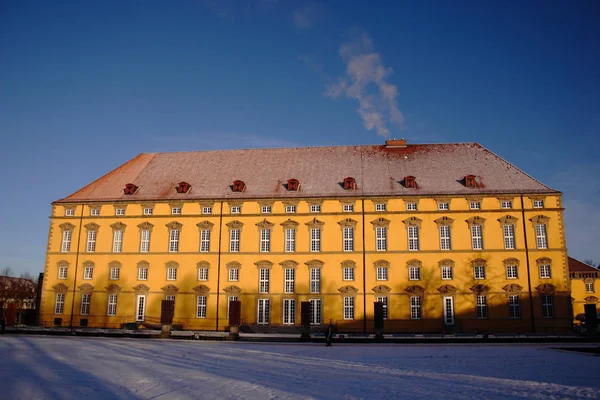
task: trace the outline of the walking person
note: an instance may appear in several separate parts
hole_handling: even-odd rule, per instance
[[[326,347],[328,347],[332,346],[332,340],[334,332],[334,327],[331,321],[327,329],[326,334]]]

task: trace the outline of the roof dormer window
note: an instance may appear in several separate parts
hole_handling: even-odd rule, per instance
[[[346,177],[343,181],[343,186],[344,190],[356,190],[356,183],[354,178],[350,177]]]
[[[125,195],[133,195],[137,192],[138,188],[139,187],[132,183],[129,183],[125,185],[124,192]]]
[[[406,176],[404,179],[404,187],[406,188],[417,189],[417,187],[416,178],[413,176]]]
[[[233,181],[232,190],[234,192],[244,192],[246,188],[246,184],[243,181],[239,180],[235,180]]]
[[[466,187],[472,188],[476,188],[480,187],[480,185],[478,181],[476,180],[476,176],[474,175],[469,174],[464,177],[464,183]]]
[[[289,179],[287,182],[287,190],[290,191],[298,191],[299,189],[299,181],[296,179]]]
[[[191,188],[191,185],[188,183],[183,181],[179,183],[175,188],[178,194],[184,194],[188,193]]]

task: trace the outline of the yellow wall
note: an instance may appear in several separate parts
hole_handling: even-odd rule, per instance
[[[386,331],[438,331],[442,329],[442,295],[437,289],[446,284],[456,287],[455,300],[456,329],[466,331],[486,329],[513,331],[531,330],[530,296],[527,270],[528,258],[531,272],[530,282],[536,330],[566,329],[571,321],[566,251],[560,196],[546,196],[544,209],[533,209],[531,199],[524,195],[524,219],[519,196],[514,196],[512,210],[503,210],[497,197],[483,197],[480,211],[469,210],[469,200],[457,197],[450,198],[450,211],[439,211],[435,198],[402,198],[366,199],[355,199],[322,199],[321,213],[310,213],[309,199],[298,200],[296,214],[285,214],[285,204],[280,200],[271,200],[272,214],[262,214],[258,200],[235,201],[242,206],[241,214],[230,215],[230,204],[223,202],[223,213],[220,217],[221,202],[214,201],[213,215],[201,215],[201,202],[185,202],[181,215],[172,215],[169,202],[155,202],[153,216],[143,216],[141,203],[127,203],[126,216],[115,216],[115,207],[125,203],[93,204],[101,207],[100,216],[90,216],[90,205],[76,205],[75,217],[65,217],[64,204],[53,204],[41,311],[43,324],[52,325],[54,318],[63,317],[63,325],[68,324],[74,303],[73,325],[79,325],[80,285],[87,283],[93,285],[89,325],[115,327],[135,320],[135,285],[148,285],[146,315],[148,320],[158,320],[165,286],[171,284],[177,287],[175,322],[181,323],[188,329],[224,329],[227,325],[227,293],[223,290],[230,285],[239,286],[243,322],[255,324],[257,298],[271,298],[270,325],[282,325],[282,298],[296,298],[296,325],[300,325],[300,302],[319,297],[323,302],[323,324],[333,320],[341,330],[373,331],[373,306],[376,296],[387,296],[389,317]],[[538,285],[547,283],[555,286],[555,318],[542,318]],[[489,319],[475,320],[475,294],[469,289],[478,284],[488,285]],[[508,319],[507,295],[503,287],[515,283],[521,286],[521,319]],[[413,284],[424,288],[422,320],[410,320],[409,294],[404,290]],[[484,251],[472,251],[468,219],[476,216],[485,219],[483,231]],[[443,216],[452,218],[452,251],[440,251],[438,226],[435,220]],[[534,227],[530,219],[540,215],[547,217],[548,249],[537,251]],[[515,232],[516,250],[505,250],[500,218],[509,215],[516,219]],[[379,218],[389,219],[387,251],[376,251],[373,221]],[[420,251],[409,251],[405,220],[411,217],[420,219]],[[297,262],[295,294],[283,294],[284,272],[280,263],[289,260]],[[289,219],[298,222],[295,253],[284,253],[284,229],[280,224]],[[339,289],[349,285],[356,288],[354,321],[343,319],[343,296]],[[305,264],[312,260],[322,261],[321,293],[309,294],[309,267]],[[339,223],[348,218],[356,221],[353,252],[342,252],[342,230]],[[310,252],[308,223],[315,218],[322,222],[322,252]],[[196,318],[196,293],[193,288],[203,284],[209,288],[207,318]],[[256,224],[266,220],[272,224],[271,252],[259,253],[259,229]],[[228,222],[242,221],[241,253],[230,253]],[[257,263],[261,261],[271,262],[269,294],[258,294],[259,277]],[[169,230],[165,225],[175,221],[182,224],[179,251],[173,254],[168,252]],[[199,253],[199,224],[204,221],[212,223],[210,253]],[[150,253],[140,253],[140,230],[137,225],[144,222],[153,224]],[[122,253],[112,253],[112,223],[126,224]],[[119,284],[117,317],[106,317],[108,295],[107,288],[110,284]],[[68,253],[61,252],[61,225],[68,222],[74,226],[71,249]],[[86,225],[93,222],[99,225],[95,253],[86,252]],[[54,315],[56,284],[66,284],[65,310],[62,315]],[[540,279],[536,259],[547,257],[552,261],[552,279]],[[438,262],[447,258],[454,262],[454,280],[442,280]],[[519,263],[519,279],[507,279],[503,259],[516,258]],[[420,282],[408,280],[408,260],[419,260],[422,266]],[[482,258],[486,263],[486,280],[475,280],[471,261]],[[388,281],[377,281],[374,263],[379,260],[389,261]],[[348,260],[355,262],[355,281],[343,281],[341,263]],[[196,264],[202,260],[210,264],[209,281],[198,282]],[[227,265],[231,262],[241,263],[239,282],[229,282]],[[177,281],[167,281],[165,264],[172,261],[179,264]],[[137,281],[137,265],[141,260],[149,263],[149,280]],[[119,281],[109,281],[109,262],[118,261],[122,265]],[[92,261],[95,266],[93,280],[83,280],[83,264]],[[58,279],[58,265],[61,261],[69,264],[67,279]],[[406,211],[406,201],[418,201],[418,211]],[[354,212],[342,212],[342,202],[354,203]],[[376,294],[373,289],[380,285],[388,286],[390,293]],[[387,211],[375,212],[375,203],[387,202]],[[526,231],[529,256],[525,250],[524,227]],[[221,227],[221,246],[218,242]]]
[[[596,272],[592,273],[571,273],[571,294],[573,302],[573,314],[575,318],[579,314],[585,314],[584,305],[587,304],[596,304],[597,311],[600,311],[597,302],[600,297],[600,292],[599,283],[600,285],[599,273]],[[589,282],[593,284],[593,291],[590,292],[586,290],[586,282]]]

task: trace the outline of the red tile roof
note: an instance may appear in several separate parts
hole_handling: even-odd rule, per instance
[[[425,144],[409,145],[404,148],[387,148],[383,145],[347,146],[201,151],[142,154],[71,195],[56,202],[109,201],[125,200],[129,201],[256,198],[295,198],[318,197],[450,195],[559,193],[528,175],[477,143],[457,143],[453,144]],[[466,188],[462,179],[472,173],[482,185],[476,188]],[[400,183],[406,176],[416,176],[417,189],[403,187]],[[299,191],[288,191],[284,186],[290,178],[299,179],[300,185]],[[175,188],[182,180],[191,184],[191,190],[185,194],[178,194]],[[356,190],[344,190],[342,182],[347,177],[356,179]],[[234,180],[245,181],[246,187],[243,192],[232,192],[231,187]],[[123,189],[128,182],[140,187],[134,195],[124,195]]]
[[[568,260],[569,272],[598,272],[598,269],[595,268],[589,265],[575,259],[571,257],[568,257]]]

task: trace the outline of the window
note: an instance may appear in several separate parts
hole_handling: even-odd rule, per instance
[[[117,253],[122,251],[123,231],[124,230],[119,229],[115,229],[113,232],[113,252]]]
[[[418,251],[419,249],[419,227],[415,225],[409,225],[408,228],[408,247],[410,251]]]
[[[504,239],[504,243],[505,249],[515,249],[514,229],[514,225],[504,225],[503,227]]]
[[[171,301],[175,301],[175,295],[166,295],[165,298],[165,300]]]
[[[544,200],[533,200],[533,208],[544,208]]]
[[[376,227],[376,250],[379,251],[386,251],[387,249],[387,227]]]
[[[353,320],[354,318],[354,297],[344,297],[344,320]]]
[[[231,268],[229,269],[228,280],[231,281],[239,281],[239,268]]]
[[[354,210],[354,205],[352,204],[343,204],[343,211],[346,212],[353,212]]]
[[[148,268],[146,267],[139,267],[138,270],[138,280],[148,280]]]
[[[83,279],[86,280],[91,280],[93,277],[93,267],[91,266],[88,266],[84,267]]]
[[[95,252],[97,232],[94,230],[89,230],[88,233],[87,238],[87,242],[86,251],[89,252]]]
[[[321,272],[320,268],[311,268],[310,271],[310,293],[320,293],[320,284]]]
[[[241,212],[241,206],[231,206],[230,212],[232,213],[230,214],[240,214]]]
[[[382,307],[383,312],[382,312],[384,321],[385,320],[388,319],[388,298],[386,297],[377,297],[377,302],[383,303],[383,309]]]
[[[520,297],[517,295],[510,295],[512,296],[508,296],[509,310],[509,317],[512,319],[520,319],[521,317],[520,302]]]
[[[271,233],[270,229],[261,229],[260,232],[260,252],[269,252],[270,250],[270,233]]]
[[[471,201],[470,204],[470,209],[473,210],[480,210],[481,208],[481,202],[479,201]]]
[[[587,294],[588,293],[594,293],[594,283],[592,282],[586,282],[585,284]]]
[[[311,313],[310,321],[311,325],[317,325],[321,324],[322,307],[322,303],[321,299],[310,299],[310,315]]]
[[[287,205],[285,209],[285,212],[288,213],[296,213],[296,206],[294,205]]]
[[[442,264],[441,269],[442,280],[452,280],[453,278],[453,267],[450,265],[443,265]]]
[[[285,273],[284,289],[284,293],[294,293],[295,287],[295,269],[291,268],[286,268],[284,273]]]
[[[152,215],[153,213],[153,208],[151,207],[144,207],[143,210],[143,215]]]
[[[240,250],[240,229],[231,229],[230,232],[230,252],[239,252]]]
[[[67,279],[68,266],[61,265],[58,269],[58,279]]]
[[[506,275],[507,279],[518,279],[518,266],[516,265],[507,265],[506,268]]]
[[[354,281],[354,268],[350,267],[344,267],[343,270],[343,280],[346,281]]]
[[[487,297],[482,295],[477,295],[476,298],[476,318],[479,319],[483,319],[488,318],[488,316]]]
[[[270,270],[265,268],[261,268],[259,271],[260,280],[259,283],[259,293],[269,293],[269,280]]]
[[[553,305],[554,301],[553,295],[543,295],[541,296],[542,306],[542,314],[544,318],[553,318],[554,316],[554,307]]]
[[[283,324],[286,325],[294,325],[295,323],[296,309],[296,300],[294,299],[284,299],[283,304]]]
[[[547,264],[543,264],[539,265],[539,272],[540,278],[549,279],[551,278],[551,266]]]
[[[512,209],[512,202],[511,200],[507,200],[505,201],[501,201],[501,208],[504,209]]]
[[[258,302],[258,314],[257,323],[260,325],[268,325],[270,321],[270,303],[269,299],[259,299]]]
[[[171,211],[172,215],[181,215],[181,207],[172,207]]]
[[[382,281],[387,281],[388,279],[388,271],[387,267],[377,267],[376,270],[376,274],[377,280]]]
[[[149,252],[150,240],[150,235],[151,237],[150,230],[148,229],[142,229],[141,231],[140,252]]]
[[[70,230],[64,230],[63,232],[61,250],[63,252],[69,252],[71,243],[72,231]]]
[[[261,207],[261,213],[266,214],[270,214],[272,209],[272,207],[268,205],[265,205]]]
[[[439,202],[438,205],[438,210],[443,211],[445,211],[449,210],[449,202]]]
[[[200,233],[200,252],[209,252],[210,250],[210,233],[211,233],[209,229],[202,229]]]
[[[474,278],[479,280],[484,279],[485,279],[485,266],[483,265],[475,265],[474,268]]]
[[[120,268],[116,267],[111,267],[110,270],[110,280],[119,280],[120,276]]]
[[[145,304],[146,296],[144,295],[138,295],[137,298],[137,304],[136,311],[137,309],[136,321],[144,321],[145,317]]]
[[[387,211],[386,210],[386,204],[384,203],[376,203],[375,206],[375,210],[379,212]]]
[[[536,240],[537,248],[540,249],[547,249],[547,235],[546,224],[538,224],[536,225],[535,226],[536,236]]]
[[[417,203],[415,202],[409,202],[407,203],[406,204],[406,210],[409,211],[417,211]]]
[[[289,229],[285,229],[285,252],[295,252],[295,240],[296,236],[295,233],[296,233],[295,229],[287,228]]]
[[[443,298],[444,306],[444,324],[449,325],[453,325],[454,323],[454,312],[453,301],[453,297],[445,297]]]
[[[208,279],[209,269],[206,267],[201,267],[203,268],[198,268],[198,280],[201,281],[208,281]]]
[[[206,318],[207,304],[207,297],[205,296],[198,296],[197,299],[197,318]]]
[[[56,293],[55,304],[55,314],[63,314],[64,310],[65,294],[63,293]]]
[[[74,211],[76,210],[72,209],[65,209],[65,216],[74,216]]]
[[[178,252],[179,246],[179,237],[180,231],[176,229],[171,229],[170,231],[169,248],[169,252]]]
[[[352,227],[344,227],[343,230],[343,250],[346,251],[354,251],[354,228]]]
[[[320,252],[321,250],[321,229],[319,228],[314,228],[310,229],[310,238],[311,242],[310,245],[311,252]]]
[[[451,250],[450,225],[440,225],[439,227],[440,241],[440,250]]]
[[[422,318],[422,306],[421,297],[417,296],[411,296],[410,299],[410,303],[411,309],[410,311],[411,315],[411,319],[416,320],[418,320]]]
[[[409,280],[420,280],[421,278],[420,271],[420,267],[418,266],[413,266],[409,267]]]
[[[115,211],[115,215],[118,216],[124,216],[125,214],[125,208],[116,208]]]
[[[100,214],[100,209],[98,208],[91,208],[90,211],[90,215],[93,216],[99,216]]]
[[[310,206],[310,212],[314,213],[318,213],[321,212],[321,205],[315,204],[314,204]]]
[[[212,207],[210,206],[206,206],[202,207],[202,214],[212,214]]]
[[[87,293],[83,293],[81,298],[81,302],[80,315],[89,315],[90,310],[90,306],[91,294]]]
[[[230,296],[228,297],[227,306],[227,316],[228,320],[230,316],[230,303],[233,301],[238,301],[238,297],[236,296]]]
[[[177,268],[175,267],[171,267],[167,268],[167,280],[168,280],[172,281],[177,280]]]
[[[471,228],[472,242],[472,246],[473,250],[483,250],[482,230],[482,226],[480,225],[472,225]]]
[[[107,315],[110,316],[116,316],[117,306],[117,294],[109,294],[108,299],[108,304]]]

